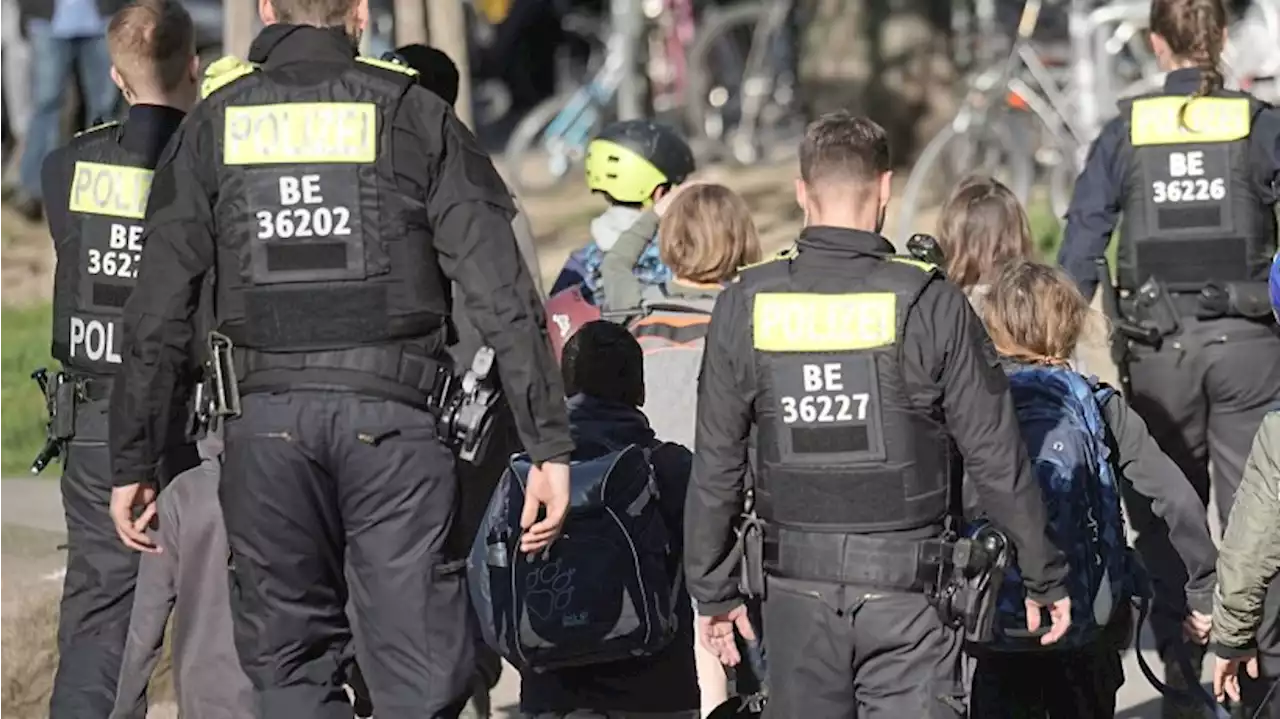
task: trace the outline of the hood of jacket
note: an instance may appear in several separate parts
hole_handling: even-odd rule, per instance
[[[590,230],[593,241],[604,252],[611,250],[621,234],[633,225],[643,212],[640,208],[614,205],[591,221]]]
[[[586,444],[600,445],[615,450],[630,444],[646,445],[655,441],[655,435],[646,417],[639,409],[626,404],[604,400],[584,394],[577,394],[567,401],[571,433],[574,440],[580,447]]]

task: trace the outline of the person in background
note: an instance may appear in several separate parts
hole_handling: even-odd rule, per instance
[[[668,127],[646,120],[634,120],[609,124],[589,143],[585,164],[588,190],[604,197],[609,204],[608,209],[591,222],[591,242],[572,253],[559,274],[551,290],[552,297],[571,287],[580,287],[584,300],[593,305],[619,308],[603,296],[601,274],[602,261],[623,232],[632,226],[643,211],[672,189],[685,181],[696,168],[691,148],[680,135]],[[652,237],[632,271],[647,285],[660,284],[671,280],[671,270],[660,261],[657,244]]]
[[[656,435],[639,409],[645,398],[645,371],[641,347],[624,326],[599,320],[585,324],[567,341],[562,354],[562,373],[567,395],[571,429],[576,445],[620,448],[633,444],[652,449],[651,458],[663,519],[672,530],[671,576],[680,576],[677,570],[683,554],[680,536],[692,454],[683,446],[664,442]],[[681,588],[676,599],[678,628],[669,645],[655,655],[602,664],[523,674],[521,685],[521,710],[528,719],[582,719],[599,716],[608,719],[695,719],[698,715],[698,690],[695,677],[693,613],[687,591]]]
[[[1266,413],[1280,398],[1280,362],[1258,360],[1280,357],[1280,337],[1265,298],[1269,259],[1277,249],[1276,205],[1280,190],[1280,111],[1245,93],[1226,89],[1219,65],[1230,17],[1221,0],[1152,0],[1150,11],[1151,46],[1166,77],[1160,92],[1123,101],[1118,116],[1101,129],[1075,187],[1057,260],[1090,299],[1098,282],[1096,263],[1116,235],[1116,285],[1131,298],[1120,306],[1129,320],[1152,328],[1162,336],[1157,348],[1130,343],[1131,402],[1166,453],[1176,461],[1207,507],[1213,493],[1221,523],[1226,524],[1252,438]],[[1144,532],[1142,552],[1157,589],[1151,621],[1158,651],[1172,667],[1172,653],[1200,648],[1180,646],[1183,599],[1177,595],[1185,581],[1177,555],[1158,531]],[[1165,700],[1163,717],[1187,717],[1189,710]],[[1280,615],[1279,584],[1270,593],[1271,616]],[[1174,684],[1183,680],[1178,671],[1165,672]]]
[[[1242,699],[1238,674],[1242,665],[1252,680],[1269,677],[1271,696],[1254,702],[1259,719],[1280,719],[1280,696],[1276,696],[1280,673],[1280,654],[1273,649],[1280,644],[1280,615],[1266,612],[1267,585],[1274,585],[1280,575],[1280,406],[1266,414],[1254,439],[1219,552],[1219,585],[1215,597],[1210,649],[1216,656],[1214,691],[1220,702],[1227,696],[1238,702]],[[1280,318],[1280,253],[1273,258],[1269,279],[1269,294],[1273,314]]]
[[[643,307],[643,316],[631,328],[645,352],[646,400],[642,410],[659,437],[693,448],[695,439],[696,395],[688,390],[696,385],[701,366],[707,323],[722,286],[736,277],[739,267],[760,261],[761,251],[758,234],[745,200],[723,185],[686,183],[668,192],[623,233],[601,263],[601,282],[610,303],[620,308]],[[729,695],[725,672],[718,659],[699,643],[695,650],[704,715],[725,701]],[[671,281],[656,285],[645,285],[632,270],[656,234],[661,258],[674,275]]]
[[[962,289],[979,313],[991,279],[1008,261],[1032,257],[1033,251],[1029,219],[1017,197],[1004,185],[993,178],[975,175],[962,180],[954,189],[941,210],[937,225],[936,238],[943,253],[948,279]]]
[[[42,216],[44,199],[41,184],[41,169],[47,155],[61,143],[62,114],[66,91],[79,73],[81,93],[88,121],[96,124],[108,119],[114,110],[119,95],[110,75],[111,59],[107,45],[106,20],[126,4],[124,0],[18,0],[31,53],[31,71],[32,109],[19,170],[19,185],[10,202],[21,215],[33,220]]]
[[[118,419],[119,385],[116,381],[128,345],[123,340],[122,306],[135,290],[141,251],[139,239],[155,166],[199,94],[193,21],[178,0],[137,0],[120,9],[111,19],[104,41],[110,52],[109,75],[131,106],[126,120],[85,131],[44,159],[41,177],[48,206],[47,220],[57,259],[54,281],[52,353],[77,391],[74,403],[75,430],[62,458],[61,492],[67,525],[67,569],[60,607],[58,638],[59,658],[49,710],[51,719],[102,719],[112,712],[139,564],[139,555],[121,544],[109,513],[111,490],[109,436]],[[194,445],[185,438],[186,404],[179,410],[156,417],[156,428],[169,428],[167,439],[156,441],[149,473],[161,485],[200,463]],[[192,366],[180,369],[182,389],[190,390]]]
[[[970,710],[972,719],[1042,716],[1085,719],[1115,716],[1116,693],[1125,680],[1120,655],[1129,646],[1133,628],[1129,611],[1118,611],[1093,643],[1082,646],[1007,653],[978,652]],[[1189,640],[1203,645],[1208,637],[1217,555],[1203,504],[1171,459],[1159,448],[1142,419],[1119,393],[1112,392],[1100,408],[1116,478],[1123,488],[1150,501],[1154,512],[1171,528],[1171,539],[1190,578],[1185,588],[1192,612],[1182,627]],[[1008,368],[1041,365],[1069,368],[1069,359],[1096,316],[1064,271],[1015,257],[986,278],[989,283],[981,313],[995,347]]]
[[[217,496],[220,466],[221,440],[212,434],[200,442],[202,465],[177,477],[158,497],[158,527],[155,537],[161,552],[142,557],[117,689],[116,704],[110,719],[145,719],[145,694],[160,655],[171,614],[173,621],[170,637],[175,677],[174,688],[181,717],[232,719],[254,719],[252,689],[235,653],[227,571],[227,537]]]

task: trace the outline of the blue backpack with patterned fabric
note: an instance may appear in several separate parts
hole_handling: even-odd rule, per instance
[[[1019,366],[1009,371],[1010,386],[1021,430],[1048,512],[1050,538],[1067,556],[1069,564],[1068,586],[1072,605],[1071,629],[1053,648],[1080,646],[1091,642],[1111,620],[1116,609],[1128,604],[1137,592],[1138,564],[1132,559],[1127,543],[1120,491],[1110,453],[1107,428],[1102,408],[1115,391],[1064,367]],[[1015,565],[1008,570],[1000,593],[994,640],[989,649],[1010,651],[1042,649],[1038,639],[1027,632],[1022,577]],[[1048,627],[1047,616],[1041,624]]]

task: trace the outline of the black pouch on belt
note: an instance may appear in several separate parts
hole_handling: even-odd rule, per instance
[[[1209,283],[1200,292],[1197,317],[1201,319],[1214,319],[1222,317],[1237,317],[1255,320],[1262,320],[1271,317],[1272,311],[1268,284],[1264,282],[1235,282],[1222,284]]]

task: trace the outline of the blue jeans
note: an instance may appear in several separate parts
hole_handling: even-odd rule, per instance
[[[32,108],[24,152],[20,166],[20,181],[25,194],[41,200],[41,172],[44,158],[61,143],[61,114],[66,91],[74,77],[73,70],[79,71],[87,114],[91,122],[110,118],[119,92],[110,77],[111,64],[105,37],[55,38],[47,21],[31,21],[28,25],[28,40],[30,44]]]

